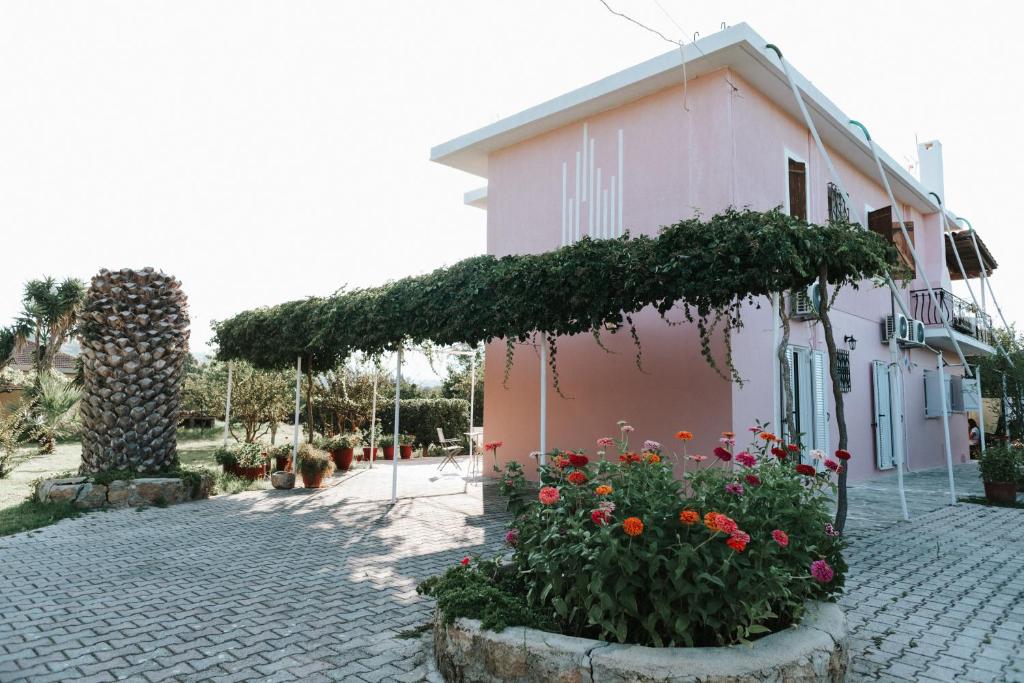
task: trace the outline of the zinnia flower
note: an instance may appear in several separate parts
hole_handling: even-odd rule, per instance
[[[718,525],[719,519],[719,513],[715,512],[709,512],[705,514],[703,522],[705,527],[711,531],[719,531]]]
[[[645,454],[645,459],[648,464],[654,464],[659,463],[661,459],[659,455],[650,452]]]
[[[698,463],[702,462],[706,460],[706,456],[696,454],[692,455],[686,456],[687,459]]]
[[[818,461],[822,460],[824,457],[824,452],[819,449],[815,449],[810,451],[810,455],[813,460]]]
[[[719,531],[730,535],[739,529],[736,522],[724,514],[718,513],[708,513],[713,515],[712,526],[708,526],[708,515],[705,516],[705,524],[711,531]]]
[[[719,447],[715,447],[714,453],[717,457],[723,461],[730,461],[732,458],[732,454],[724,448]]]
[[[608,495],[613,492],[613,488],[608,485],[600,485],[595,488],[595,495]]]
[[[463,567],[467,566],[470,564],[471,560],[469,556],[465,556],[460,562]]]
[[[836,472],[840,471],[840,464],[836,461],[830,459],[826,459],[824,463],[825,467],[830,470]]]
[[[734,432],[729,431],[725,431],[721,433],[721,437],[731,439],[735,437],[735,436]]]
[[[603,526],[608,523],[610,516],[610,512],[602,508],[592,510],[591,515],[591,519],[594,524],[598,526]]]
[[[799,445],[795,444],[788,444],[787,446],[787,450],[792,453],[796,453],[800,451],[800,449]]]
[[[834,577],[834,571],[825,560],[816,560],[811,563],[810,568],[811,576],[820,583],[830,583]]]
[[[690,525],[697,523],[700,519],[699,513],[693,510],[682,510],[679,516],[680,520],[683,524]]]
[[[846,450],[842,449],[835,450],[835,457],[842,461],[846,461],[851,458],[851,454]]]
[[[560,494],[557,488],[549,486],[545,486],[540,489],[538,498],[543,505],[552,505],[556,503],[560,500]]]
[[[515,547],[518,543],[519,537],[519,533],[518,529],[513,528],[508,530],[505,536],[505,542],[510,546]]]
[[[734,446],[737,441],[733,438],[726,437],[722,437],[718,440],[721,444],[729,446]]]
[[[568,458],[561,455],[559,455],[554,458],[555,465],[560,469],[564,469],[570,467],[570,462]]]
[[[796,467],[796,472],[799,474],[809,476],[813,476],[816,474],[816,470],[813,466],[805,464],[798,464]]]
[[[642,450],[647,452],[658,453],[661,451],[662,447],[661,443],[653,440],[646,440],[642,446]]]
[[[606,448],[614,445],[614,440],[609,437],[604,437],[597,440],[597,446]]]
[[[767,442],[773,442],[779,440],[777,436],[770,432],[763,431],[758,434],[758,438],[759,438]]]
[[[788,546],[789,541],[789,537],[784,531],[776,529],[772,531],[772,536],[774,540],[779,546],[784,548]]]
[[[786,450],[774,446],[771,450],[772,455],[776,457],[781,460],[784,460],[788,454]]]
[[[495,451],[499,448],[503,446],[503,441],[496,441],[483,444],[486,451]]]
[[[758,476],[754,474],[749,474],[745,476],[745,480],[749,486],[760,486],[762,482]]]
[[[744,488],[743,485],[737,482],[730,482],[725,484],[725,491],[728,493],[740,496],[742,496],[744,492]]]
[[[576,467],[580,467],[584,466],[588,464],[589,460],[586,456],[581,454],[572,453],[568,456],[570,464]]]
[[[833,537],[837,537],[841,534],[837,531],[831,523],[826,523],[824,526],[824,531],[828,536]]]
[[[579,470],[574,470],[569,474],[567,478],[569,482],[576,485],[580,485],[584,483],[588,480],[586,475],[583,471]]]
[[[691,431],[682,430],[677,432],[675,436],[677,440],[685,441],[689,441],[693,439],[693,435]]]
[[[751,537],[746,533],[740,530],[736,530],[731,534],[729,539],[726,541],[727,545],[737,552],[743,552]]]
[[[753,455],[746,451],[743,451],[735,455],[735,460],[744,466],[749,467],[754,467],[756,464],[756,459]]]
[[[604,500],[599,503],[598,507],[606,512],[611,513],[615,511],[616,507],[615,502],[608,500]]]
[[[621,428],[622,432],[629,433],[635,431],[635,428],[630,425],[626,424],[628,425],[623,425]]]
[[[641,519],[637,517],[628,517],[623,522],[623,529],[626,534],[632,537],[640,536],[644,529],[644,525]]]

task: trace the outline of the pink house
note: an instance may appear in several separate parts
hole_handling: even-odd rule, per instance
[[[553,250],[586,236],[600,239],[623,234],[656,234],[660,226],[699,214],[711,215],[732,206],[766,210],[776,206],[820,224],[843,203],[800,112],[778,57],[751,28],[742,23],[686,47],[685,58],[677,49],[433,148],[433,160],[487,179],[486,187],[466,193],[465,202],[487,210],[487,250],[495,256]],[[787,364],[776,361],[778,319],[768,298],[745,308],[743,329],[731,339],[743,386],[722,379],[701,357],[696,329],[688,325],[669,326],[649,309],[634,317],[642,345],[642,372],[636,365],[634,347],[627,330],[602,334],[609,354],[588,335],[559,339],[558,370],[563,398],[548,384],[543,435],[539,413],[541,368],[539,352],[529,345],[518,346],[508,383],[503,387],[505,348],[499,341],[487,348],[485,430],[488,438],[504,440],[503,456],[526,460],[538,447],[582,448],[592,453],[596,438],[615,434],[617,420],[629,419],[640,439],[651,438],[678,449],[673,435],[682,428],[696,433],[689,452],[710,452],[722,431],[734,431],[741,439],[758,418],[781,431],[781,375],[792,373],[798,420],[789,430],[803,434],[804,445],[831,453],[838,442],[823,334],[818,322],[805,314],[806,293],[785,293],[779,302],[793,317]],[[841,292],[833,308],[833,325],[847,364],[843,380],[852,454],[851,479],[864,479],[893,468],[901,450],[911,471],[945,464],[944,434],[937,360],[943,357],[951,450],[954,463],[968,459],[967,412],[978,404],[978,381],[964,378],[964,368],[942,321],[943,311],[952,318],[952,335],[968,360],[991,352],[986,314],[952,294],[952,280],[962,278],[934,194],[943,195],[941,144],[931,141],[920,146],[920,180],[881,152],[882,162],[924,268],[900,294],[912,320],[903,320],[888,288],[869,282]],[[841,111],[795,70],[794,78],[849,195],[850,215],[893,240],[908,255],[866,139]],[[973,244],[965,231],[953,241],[972,279],[980,274]],[[891,369],[890,345],[882,338],[888,320],[898,337],[898,371]],[[935,287],[941,311],[932,306],[922,275]],[[982,245],[988,270],[996,265]],[[750,259],[769,260],[772,255],[751,253]],[[952,215],[946,212],[949,227],[960,230]],[[537,296],[558,296],[557,292],[537,291]]]

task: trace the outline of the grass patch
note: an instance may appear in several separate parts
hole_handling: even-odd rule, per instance
[[[15,506],[0,509],[0,536],[4,536],[35,529],[55,523],[62,519],[76,517],[84,513],[68,502],[54,503],[41,503],[34,499],[30,498]]]
[[[214,492],[218,494],[225,494],[230,495],[246,491],[257,490],[265,490],[271,487],[269,481],[261,479],[252,481],[229,474],[219,472],[214,475],[215,479]]]
[[[962,497],[958,497],[958,502],[996,507],[1024,509],[1024,502],[1017,500],[1012,504],[1003,504],[990,502],[985,496],[964,496]]]

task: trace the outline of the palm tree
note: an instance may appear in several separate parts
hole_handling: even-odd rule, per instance
[[[30,339],[35,343],[34,362],[37,372],[41,375],[49,371],[60,348],[73,333],[85,300],[85,285],[78,279],[68,278],[59,283],[53,278],[48,276],[42,279],[30,281],[25,285],[23,299],[23,311],[12,331],[15,336],[15,347],[19,348]],[[0,355],[5,350],[0,343]],[[0,336],[0,342],[5,340]]]
[[[81,391],[70,383],[52,372],[47,372],[38,376],[36,383],[30,392],[36,415],[36,424],[34,433],[40,445],[39,452],[43,454],[52,453],[57,439],[64,438],[76,432],[78,425],[78,408],[81,397]]]

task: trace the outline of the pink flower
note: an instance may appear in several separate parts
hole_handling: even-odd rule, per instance
[[[753,474],[749,474],[745,476],[745,480],[749,486],[760,486],[762,482],[758,476]]]
[[[830,470],[834,472],[839,472],[840,466],[838,462],[830,459],[826,459],[824,463],[825,467]]]
[[[505,541],[508,545],[513,547],[517,546],[519,538],[519,533],[518,529],[513,528],[508,530],[505,536]]]
[[[726,541],[727,545],[737,552],[743,552],[751,537],[745,532],[740,530],[736,530],[731,534],[729,539]]]
[[[732,454],[728,451],[720,447],[716,447],[714,450],[714,454],[723,461],[730,461],[732,458]]]
[[[735,455],[735,460],[742,465],[748,467],[754,467],[756,464],[756,459],[753,455],[746,451],[743,451]]]
[[[734,446],[736,442],[735,438],[727,437],[721,437],[719,440],[723,445]]]
[[[824,526],[824,531],[828,536],[833,537],[837,537],[841,534],[837,531],[831,523],[826,523]]]
[[[642,450],[647,452],[660,453],[662,448],[662,444],[656,441],[650,440],[646,440],[642,446]]]
[[[614,440],[608,437],[604,437],[597,440],[597,447],[612,447],[614,444]]]
[[[600,508],[592,510],[591,517],[593,523],[598,526],[603,526],[607,524],[610,518],[610,512],[603,508]]]
[[[725,491],[728,493],[740,496],[744,494],[744,489],[743,485],[737,482],[731,482],[726,484],[725,485]]]
[[[820,583],[830,583],[834,577],[834,571],[825,560],[817,560],[811,563],[810,568],[811,576]]]
[[[747,428],[749,429],[747,430],[752,433],[757,434],[761,433],[763,430],[759,427],[755,426]]]
[[[469,565],[471,561],[470,557],[466,556],[460,562],[463,567],[467,566]]]
[[[635,428],[630,425],[626,424],[628,425],[623,425],[621,428],[622,432],[629,433],[635,431]]]
[[[545,486],[540,489],[538,498],[543,505],[552,505],[556,503],[560,500],[560,494],[557,488],[549,486]]]
[[[690,455],[686,456],[686,459],[699,463],[706,460],[706,456],[697,454],[695,455]]]
[[[789,540],[788,534],[781,530],[776,529],[772,531],[772,536],[774,540],[779,546],[784,548],[788,546]]]

